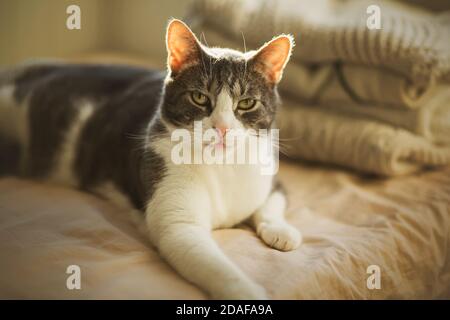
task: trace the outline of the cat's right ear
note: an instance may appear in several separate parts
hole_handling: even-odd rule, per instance
[[[176,74],[186,67],[200,62],[201,56],[201,47],[199,42],[194,34],[186,24],[179,20],[174,19],[169,22],[166,35],[166,43],[168,54],[168,66],[172,74]]]

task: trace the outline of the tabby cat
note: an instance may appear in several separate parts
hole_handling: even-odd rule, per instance
[[[259,50],[242,53],[231,49],[213,48],[203,45],[182,21],[174,19],[168,25],[166,39],[168,55],[168,72],[161,72],[142,68],[116,65],[49,63],[23,65],[0,73],[0,133],[3,139],[13,139],[20,145],[21,157],[18,162],[22,176],[60,183],[94,193],[133,210],[141,212],[141,220],[152,243],[166,261],[184,277],[217,299],[261,299],[268,298],[264,288],[254,282],[226,257],[212,238],[211,231],[220,228],[228,228],[245,221],[251,224],[260,238],[270,247],[284,251],[294,250],[301,244],[301,234],[284,219],[286,200],[281,186],[272,175],[261,174],[260,164],[205,164],[181,165],[173,163],[172,154],[174,143],[172,133],[180,128],[193,132],[194,122],[200,121],[205,129],[214,129],[220,139],[213,147],[219,149],[229,149],[224,139],[231,129],[274,129],[274,118],[280,102],[276,88],[294,45],[290,35],[281,35],[263,45]]]

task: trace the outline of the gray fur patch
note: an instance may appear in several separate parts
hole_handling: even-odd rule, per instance
[[[126,194],[137,208],[141,209],[154,192],[155,186],[164,173],[164,161],[151,150],[144,150],[144,137],[149,123],[155,123],[154,134],[160,134],[164,132],[160,122],[151,120],[156,117],[163,85],[164,74],[159,72],[122,66],[46,64],[42,66],[34,65],[22,71],[15,80],[15,97],[18,103],[27,99],[29,111],[29,145],[26,175],[37,178],[46,178],[55,167],[55,163],[68,130],[76,119],[80,102],[86,100],[91,101],[94,108],[92,115],[87,120],[79,135],[73,169],[80,188],[90,190],[107,181],[112,181],[120,190]]]

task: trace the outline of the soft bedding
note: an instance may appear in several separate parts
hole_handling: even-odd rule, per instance
[[[251,277],[267,289],[272,299],[317,299],[450,298],[450,168],[420,173],[414,176],[386,179],[360,176],[337,168],[327,168],[300,163],[281,161],[280,174],[289,194],[289,219],[304,234],[304,244],[293,252],[281,252],[267,247],[246,227],[215,231],[214,236],[222,249]],[[71,298],[154,299],[205,299],[206,295],[183,279],[166,264],[138,231],[133,221],[127,213],[96,197],[73,190],[9,177],[0,179],[0,298]],[[66,286],[68,265],[78,265],[81,270],[81,290],[69,290]],[[376,268],[380,273],[380,289],[369,289],[366,282]]]
[[[275,34],[291,33],[297,42],[279,87],[286,107],[280,111],[280,136],[288,148],[283,151],[291,157],[343,166],[363,172],[387,176],[394,176],[412,173],[431,166],[436,167],[450,164],[450,47],[449,43],[450,11],[435,13],[407,2],[383,0],[371,1],[352,0],[346,1],[330,0],[242,1],[226,0],[195,0],[189,18],[203,42],[213,46],[225,46],[242,50],[253,49]],[[369,27],[373,10],[380,10],[380,27]]]
[[[305,241],[301,247],[291,252],[282,252],[269,248],[247,227],[214,231],[213,236],[226,254],[247,274],[267,289],[270,299],[371,299],[450,298],[450,167],[442,167],[432,170],[426,169],[408,177],[395,175],[416,171],[417,163],[429,165],[446,165],[447,153],[437,146],[429,146],[425,136],[412,136],[411,131],[386,126],[382,123],[352,117],[351,121],[341,120],[342,115],[299,106],[299,102],[286,97],[284,107],[287,112],[281,113],[282,136],[288,139],[301,136],[309,139],[302,147],[283,150],[299,158],[329,163],[331,159],[342,167],[323,166],[285,160],[280,162],[280,177],[287,190],[289,201],[288,218],[302,233]],[[207,299],[205,294],[182,278],[163,261],[138,228],[128,212],[92,195],[66,188],[3,176],[0,180],[0,298],[87,299]],[[102,54],[77,57],[76,61],[103,61],[142,65],[151,65],[150,61]],[[70,265],[79,266],[81,271],[81,290],[69,290],[65,284],[70,276],[66,271]],[[395,176],[389,179],[347,171],[344,166],[363,171]],[[379,288],[374,287],[374,276],[379,276]],[[317,124],[323,124],[320,131]]]

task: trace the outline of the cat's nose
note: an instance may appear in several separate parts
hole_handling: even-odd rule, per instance
[[[212,127],[219,133],[221,137],[224,137],[228,129],[226,126],[218,125]]]

